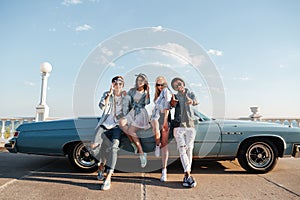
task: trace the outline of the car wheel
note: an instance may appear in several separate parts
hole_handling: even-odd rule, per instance
[[[265,139],[253,139],[244,143],[241,147],[238,154],[238,160],[240,164],[243,168],[249,172],[254,173],[266,173],[272,170],[275,166],[277,162],[278,158],[278,151],[274,144],[272,142]]]
[[[88,150],[86,148],[82,142],[79,142],[69,147],[68,156],[70,162],[74,168],[79,170],[83,172],[93,172],[97,170],[97,164],[95,160]]]

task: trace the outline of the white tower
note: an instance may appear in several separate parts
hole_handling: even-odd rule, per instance
[[[42,79],[41,91],[40,102],[37,106],[36,109],[36,121],[44,121],[49,115],[49,108],[46,103],[47,84],[48,78],[50,75],[51,70],[52,72],[52,67],[50,63],[46,62],[45,62],[41,64],[40,68]]]

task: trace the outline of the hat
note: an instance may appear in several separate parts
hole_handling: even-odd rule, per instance
[[[179,81],[183,82],[184,86],[185,84],[185,82],[183,81],[184,80],[178,77],[176,77],[171,81],[171,85],[174,90],[177,91],[177,89],[175,89],[174,84],[175,82],[179,80]]]
[[[112,78],[112,83],[119,81],[124,82],[124,78],[121,76],[114,76],[116,77]]]

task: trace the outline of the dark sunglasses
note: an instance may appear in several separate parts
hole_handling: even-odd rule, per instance
[[[115,82],[114,85],[117,85],[122,86],[124,84],[121,82]]]
[[[165,84],[156,84],[157,87],[161,86],[165,86]]]
[[[178,84],[174,85],[174,88],[179,88],[177,87],[182,86],[182,84],[180,81]]]

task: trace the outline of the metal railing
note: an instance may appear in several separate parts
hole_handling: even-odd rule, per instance
[[[293,127],[300,127],[300,118],[262,118],[261,121],[271,122],[274,123],[278,123],[283,125],[287,125]]]

